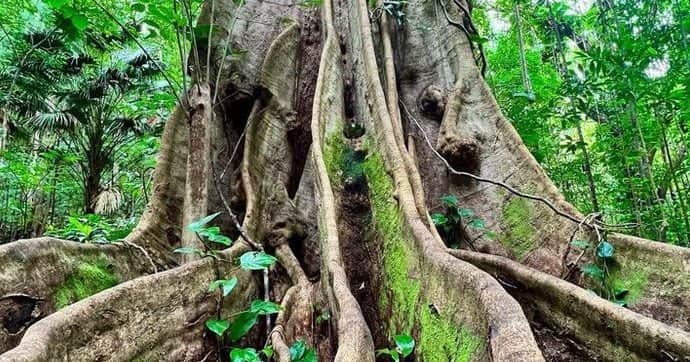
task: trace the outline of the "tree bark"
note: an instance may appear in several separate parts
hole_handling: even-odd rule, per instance
[[[203,112],[192,101],[178,106],[165,127],[150,202],[135,231],[119,246],[77,245],[51,240],[41,241],[55,259],[47,259],[24,241],[2,246],[0,258],[21,260],[0,271],[0,291],[14,301],[17,293],[45,299],[54,298],[74,270],[62,254],[112,253],[114,267],[132,271],[117,285],[57,311],[47,310],[26,322],[21,335],[0,341],[0,361],[117,360],[226,360],[228,349],[246,345],[260,350],[266,343],[274,345],[277,361],[289,361],[289,346],[301,339],[317,352],[321,361],[374,361],[376,350],[393,346],[392,336],[405,333],[416,339],[415,361],[440,361],[461,358],[478,361],[604,360],[682,358],[689,355],[688,311],[690,254],[688,250],[609,232],[607,239],[615,246],[621,284],[637,297],[627,310],[587,292],[588,282],[577,269],[593,257],[570,255],[571,234],[597,243],[592,223],[579,223],[582,217],[559,193],[502,115],[476,65],[468,38],[435,12],[436,2],[409,2],[405,8],[407,22],[393,25],[383,9],[369,9],[366,0],[326,1],[316,10],[285,2],[216,0],[205,4],[198,24],[213,24],[209,71],[218,84],[196,81],[190,89],[203,89]],[[219,210],[221,230],[235,239],[235,245],[221,252],[221,258],[233,261],[253,247],[276,255],[279,263],[266,274],[233,271],[231,265],[208,260],[182,260],[170,250],[198,242],[182,230],[193,219]],[[463,208],[471,208],[497,236],[495,240],[479,237],[474,242],[477,251],[447,249],[429,217],[443,195],[455,195]],[[203,323],[209,318],[245,310],[253,299],[267,297],[283,306],[277,318],[259,322],[248,337],[220,349]],[[219,310],[207,284],[233,272],[240,282]],[[500,184],[550,200],[561,216],[544,203],[518,196]],[[499,182],[480,182],[451,170],[450,166]],[[221,59],[228,42],[244,56]],[[5,308],[0,299],[0,321],[18,319]],[[572,279],[559,279],[563,267],[574,269]],[[463,11],[447,4],[453,18],[463,18]],[[363,130],[352,134],[349,124],[359,125]],[[55,281],[39,281],[47,271]],[[27,277],[35,281],[19,287]]]

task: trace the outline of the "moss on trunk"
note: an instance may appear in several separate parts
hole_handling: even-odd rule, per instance
[[[114,286],[119,282],[112,270],[114,266],[104,259],[97,259],[92,261],[83,261],[77,262],[74,273],[67,278],[58,288],[55,293],[55,309],[59,310],[71,304]]]

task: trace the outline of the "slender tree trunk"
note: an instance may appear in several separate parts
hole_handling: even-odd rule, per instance
[[[6,150],[9,134],[9,118],[8,114],[4,111],[0,109],[0,118],[2,121],[2,123],[0,127],[0,151]]]
[[[592,205],[593,212],[595,213],[600,211],[596,190],[594,178],[592,172],[591,161],[587,150],[587,146],[584,139],[582,128],[582,121],[578,116],[577,125],[578,137],[581,150],[583,154],[584,162],[584,170],[586,174],[587,178],[590,197],[590,201]]]

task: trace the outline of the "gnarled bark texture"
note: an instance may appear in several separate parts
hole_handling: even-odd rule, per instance
[[[571,234],[593,239],[592,233],[537,202],[519,197],[496,185],[453,174],[446,166],[510,184],[521,191],[550,198],[558,209],[577,219],[582,217],[559,193],[500,112],[476,64],[468,37],[445,19],[438,0],[413,1],[405,6],[406,20],[402,25],[363,0],[326,0],[317,8],[302,7],[291,1],[207,0],[198,22],[214,26],[211,49],[198,49],[199,60],[212,59],[195,74],[210,73],[209,79],[196,79],[166,125],[156,172],[154,195],[136,230],[121,244],[101,246],[77,244],[50,239],[20,241],[0,246],[0,357],[0,361],[117,360],[174,361],[227,360],[230,348],[273,344],[277,361],[290,361],[289,346],[302,339],[325,361],[374,361],[376,349],[391,347],[393,335],[408,333],[416,340],[415,361],[680,360],[689,358],[690,251],[620,234],[607,235],[616,250],[616,268],[609,277],[629,291],[624,309],[587,291],[590,282],[578,271],[586,257],[570,249]],[[440,210],[439,198],[448,194],[457,196],[462,207],[471,208],[498,237],[490,240],[465,230],[472,250],[448,249],[429,215]],[[271,299],[284,307],[277,316],[261,319],[248,336],[232,344],[219,343],[203,325],[208,318],[231,315],[247,308],[253,299]],[[173,248],[204,246],[184,225],[207,214],[220,211],[219,227],[236,242],[220,254],[225,261],[184,259],[172,253]],[[265,274],[232,268],[238,257],[254,247],[276,255],[278,263]],[[238,287],[222,302],[207,287],[214,279],[238,276]],[[462,1],[444,3],[452,19],[463,19]],[[244,55],[228,55],[226,44]]]

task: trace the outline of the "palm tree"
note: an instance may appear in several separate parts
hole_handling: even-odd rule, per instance
[[[110,59],[106,65],[90,65],[94,59],[84,53],[66,59],[64,71],[56,85],[44,94],[43,103],[35,115],[30,118],[29,127],[39,132],[51,132],[57,136],[57,142],[76,157],[71,171],[81,182],[84,192],[84,213],[93,213],[97,198],[104,189],[102,182],[104,173],[112,168],[119,158],[123,147],[147,129],[146,116],[126,106],[128,101],[152,87],[158,73],[147,55],[138,51],[126,51],[109,55]]]

